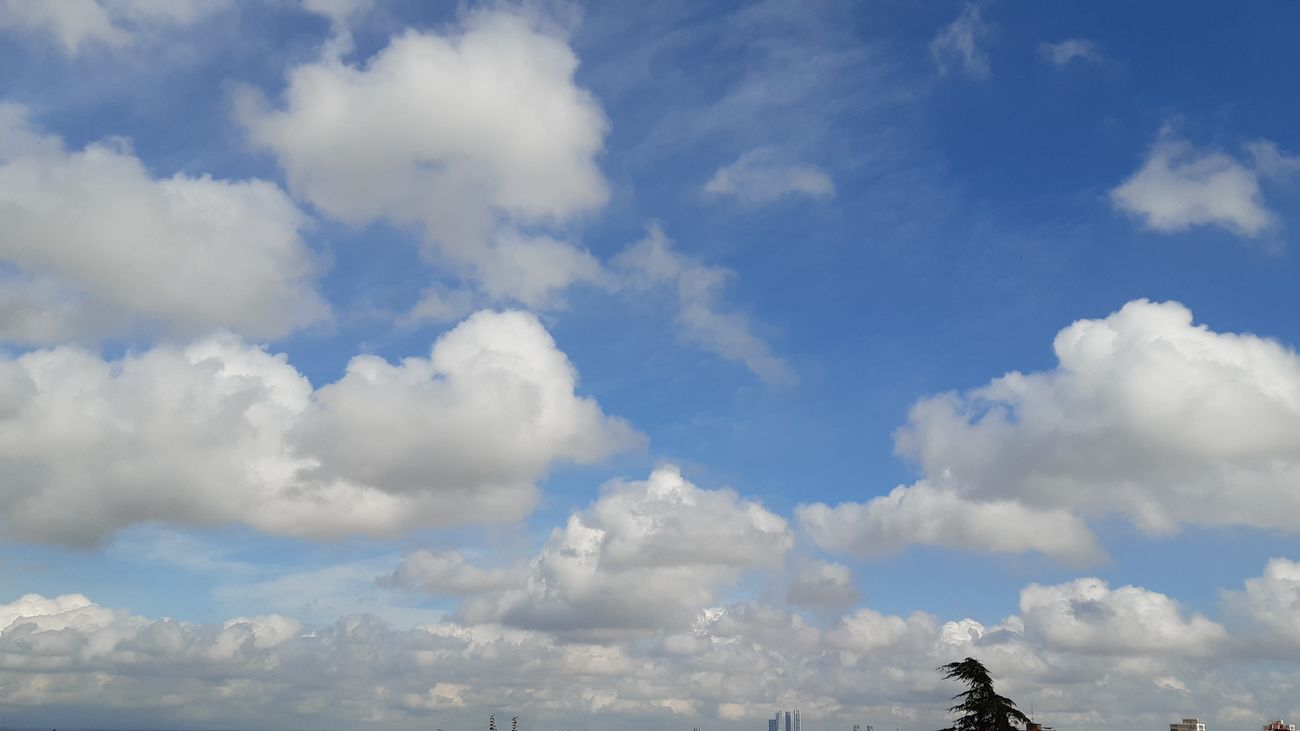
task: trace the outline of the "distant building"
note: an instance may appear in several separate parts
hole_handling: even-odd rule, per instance
[[[768,731],[801,731],[800,726],[800,713],[798,709],[791,711],[777,711],[774,717],[767,720],[767,727]],[[784,728],[782,728],[782,719],[784,715]]]
[[[1263,731],[1296,731],[1296,724],[1287,724],[1281,720],[1277,720],[1263,726]]]
[[[1172,723],[1169,725],[1170,731],[1206,731],[1205,724],[1201,723],[1198,718],[1185,718],[1179,723]],[[1294,731],[1294,729],[1289,730]]]

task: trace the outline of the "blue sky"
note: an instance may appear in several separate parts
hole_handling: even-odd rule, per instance
[[[1294,715],[1299,618],[1300,371],[1296,247],[1300,185],[1294,6],[1285,4],[731,3],[470,4],[96,0],[47,5],[0,3],[0,525],[0,712],[23,723],[265,728],[470,726],[494,710],[552,728],[581,723],[757,726],[772,707],[803,707],[805,722],[933,728],[950,693],[932,667],[971,653],[986,661],[1014,696],[1063,729],[1146,725],[1197,714],[1226,729]]]

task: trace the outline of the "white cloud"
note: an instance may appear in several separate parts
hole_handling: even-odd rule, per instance
[[[1054,43],[1040,43],[1039,48],[1040,55],[1047,60],[1059,67],[1065,66],[1076,60],[1085,61],[1097,61],[1101,59],[1100,53],[1095,42],[1087,39],[1073,38]]]
[[[800,567],[787,592],[787,603],[799,606],[834,608],[843,608],[855,604],[860,597],[858,592],[852,581],[852,574],[850,568],[841,564],[820,561],[812,561]]]
[[[1262,178],[1272,180],[1285,182],[1294,178],[1300,171],[1300,156],[1288,155],[1280,150],[1276,144],[1267,140],[1258,140],[1244,145],[1250,155],[1255,169]]]
[[[796,513],[801,527],[817,545],[827,549],[864,555],[878,555],[916,544],[1007,553],[1034,551],[1074,563],[1092,563],[1104,556],[1092,532],[1084,521],[1067,511],[1059,509],[1035,509],[1011,500],[987,501],[970,500],[955,491],[939,488],[922,481],[909,486],[898,486],[889,493],[864,503],[846,502],[833,507],[820,503],[797,506]]]
[[[435,552],[426,550],[414,551],[407,555],[397,569],[379,579],[380,585],[437,595],[457,596],[507,588],[522,585],[525,575],[522,571],[511,569],[483,569],[469,564],[461,552],[453,549]]]
[[[299,235],[308,220],[274,184],[260,180],[230,181],[179,174],[155,179],[124,142],[111,140],[93,144],[78,152],[65,151],[60,140],[35,130],[22,107],[0,104],[0,204],[6,224],[0,229],[0,339],[39,343],[100,336],[150,324],[180,335],[203,334],[226,327],[256,337],[275,337],[327,317],[329,308],[313,287],[314,257]]]
[[[774,159],[774,152],[769,148],[758,148],[742,154],[734,163],[719,168],[703,189],[705,193],[715,197],[731,196],[743,203],[751,205],[765,204],[789,195],[802,195],[815,198],[826,198],[834,195],[835,189],[831,178],[824,172],[812,166],[781,163]]]
[[[990,74],[990,65],[987,53],[980,45],[991,34],[992,28],[982,19],[980,4],[969,1],[958,16],[938,33],[929,45],[930,54],[941,74],[948,74],[952,65],[957,65],[968,76],[975,79],[987,79]]]
[[[313,627],[275,612],[206,624],[149,618],[95,604],[80,594],[49,598],[32,594],[0,607],[0,703],[33,717],[56,708],[81,708],[91,718],[123,706],[188,725],[258,722],[293,728],[339,722],[395,728],[429,728],[431,711],[443,726],[481,723],[487,708],[507,708],[538,726],[560,726],[564,718],[583,716],[602,728],[629,729],[667,723],[734,722],[738,728],[761,721],[772,706],[803,708],[805,722],[839,726],[863,718],[937,728],[955,686],[934,671],[943,662],[974,655],[990,667],[1000,692],[1036,709],[1036,717],[1086,730],[1138,725],[1184,712],[1189,698],[1220,711],[1208,719],[1224,726],[1232,718],[1285,706],[1297,686],[1290,673],[1255,670],[1256,660],[1272,658],[1259,642],[1245,643],[1205,616],[1184,612],[1172,598],[1140,587],[1111,588],[1096,578],[1085,578],[1056,585],[1029,585],[1021,593],[1021,614],[990,624],[969,617],[944,620],[920,611],[901,617],[862,607],[822,628],[780,608],[750,603],[707,608],[667,624],[653,635],[603,636],[599,644],[536,630],[446,620],[402,631],[375,617],[353,616]],[[1280,615],[1289,593],[1256,596]],[[1289,620],[1275,628],[1285,638],[1295,629]],[[641,512],[632,514],[647,527],[658,525]],[[1260,581],[1274,582],[1273,563]],[[655,599],[672,602],[671,591]]]
[[[1141,168],[1110,192],[1111,203],[1119,210],[1139,218],[1146,228],[1163,233],[1175,232],[1202,225],[1214,225],[1245,237],[1255,237],[1278,227],[1277,215],[1266,206],[1260,184],[1260,178],[1286,177],[1297,168],[1297,159],[1283,154],[1269,141],[1256,142],[1247,148],[1253,157],[1249,164],[1222,152],[1198,150],[1188,141],[1177,138],[1172,130],[1167,127],[1162,129]]]
[[[1300,644],[1300,563],[1284,558],[1274,558],[1268,562],[1262,576],[1245,580],[1244,592],[1225,592],[1224,597],[1229,608],[1247,623],[1247,627],[1260,640],[1256,646],[1262,652],[1278,652],[1288,658]]]
[[[138,41],[143,33],[193,24],[228,5],[228,0],[57,0],[50,2],[32,2],[25,0],[0,0],[0,28],[33,33],[45,33],[54,37],[67,55],[77,55],[88,45],[100,45],[112,48],[122,48]]]
[[[1292,487],[1300,480],[1300,355],[1282,344],[1250,334],[1217,333],[1193,322],[1191,313],[1181,304],[1136,300],[1104,319],[1079,321],[1062,330],[1053,341],[1058,367],[1037,373],[1012,372],[964,394],[948,393],[923,399],[912,407],[907,425],[896,433],[898,453],[919,462],[926,479],[865,504],[804,507],[799,518],[817,541],[842,549],[867,553],[914,542],[1001,551],[1037,550],[1067,558],[1086,557],[1092,539],[1082,521],[1109,515],[1123,516],[1151,535],[1168,535],[1184,525],[1239,525],[1293,532],[1300,523],[1300,498]]]
[[[0,469],[7,477],[0,489],[7,533],[22,538],[78,544],[93,543],[123,526],[151,520],[203,526],[241,521],[272,534],[318,537],[352,533],[383,535],[423,526],[516,520],[529,512],[537,497],[534,483],[556,459],[589,462],[640,444],[642,438],[623,421],[604,415],[593,400],[575,395],[575,369],[534,317],[520,312],[480,312],[440,338],[428,358],[407,358],[397,365],[372,356],[354,357],[344,378],[315,390],[287,360],[227,336],[212,337],[185,347],[161,346],[110,363],[79,349],[62,347],[0,360]]]
[[[1139,655],[1143,654],[1211,656],[1220,654],[1228,634],[1223,626],[1199,614],[1184,619],[1176,601],[1166,595],[1130,585],[1113,590],[1101,579],[1086,578],[1054,586],[1030,585],[1021,591],[1020,606],[1026,635],[1049,647],[1090,654]]]
[[[683,626],[702,609],[713,604],[720,589],[738,580],[746,569],[777,564],[794,543],[785,521],[728,489],[704,490],[684,479],[675,467],[660,467],[643,482],[614,481],[603,486],[601,497],[585,510],[572,515],[564,527],[555,530],[530,567],[525,587],[482,600],[469,599],[462,607],[463,616],[476,620],[491,619],[520,627],[586,635],[617,631]]]
[[[720,311],[718,301],[722,290],[731,273],[725,269],[707,266],[674,250],[673,243],[658,226],[652,226],[644,239],[625,250],[614,260],[614,268],[621,276],[623,285],[635,291],[660,286],[675,288],[678,301],[677,319],[686,338],[727,359],[740,362],[766,382],[788,385],[798,379],[786,362],[772,353],[767,343],[754,334],[748,319],[739,313]]]
[[[573,282],[594,279],[599,268],[585,251],[555,238],[518,235],[518,227],[560,227],[605,204],[609,189],[596,163],[609,125],[594,98],[573,82],[578,60],[564,40],[540,31],[524,17],[501,11],[473,13],[461,26],[442,35],[407,30],[364,63],[353,67],[327,52],[320,60],[291,69],[281,108],[269,108],[250,94],[243,95],[239,115],[253,141],[275,154],[288,179],[290,190],[335,218],[359,224],[379,219],[418,224],[426,233],[427,253],[482,283],[489,293],[538,306]]]

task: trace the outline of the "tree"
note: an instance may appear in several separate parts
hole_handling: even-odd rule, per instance
[[[940,731],[1016,731],[1012,721],[1027,725],[1029,721],[1028,717],[1018,710],[1012,700],[996,693],[988,670],[976,659],[968,657],[962,661],[950,663],[939,667],[945,678],[957,680],[965,684],[968,689],[952,697],[958,703],[948,709],[950,713],[963,713],[952,726]]]

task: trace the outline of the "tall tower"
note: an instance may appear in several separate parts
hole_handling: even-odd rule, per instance
[[[793,731],[800,731],[800,711],[796,709],[793,712]]]
[[[785,711],[785,731],[792,731],[792,716],[790,711]]]

